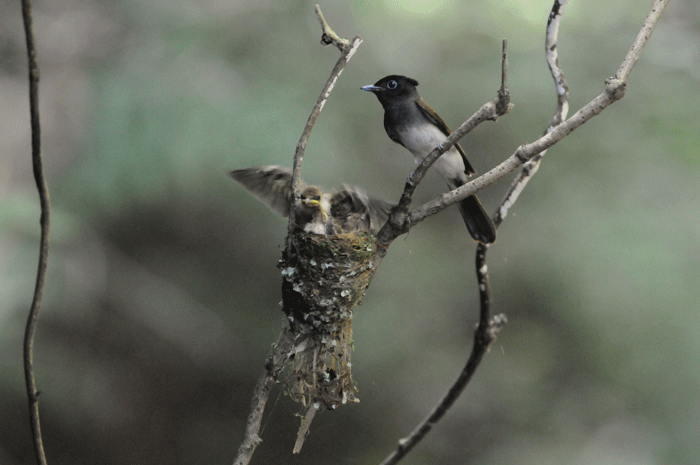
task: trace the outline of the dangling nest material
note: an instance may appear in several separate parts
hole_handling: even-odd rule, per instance
[[[374,274],[373,260],[376,250],[375,240],[370,232],[325,236],[296,231],[293,236],[292,253],[283,255],[280,265],[283,277],[283,306],[296,337],[295,353],[290,363],[290,372],[287,378],[288,392],[291,397],[305,406],[321,401],[329,410],[349,401],[358,401],[351,374],[352,327],[353,309],[358,305]]]

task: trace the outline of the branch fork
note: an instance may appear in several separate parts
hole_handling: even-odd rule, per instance
[[[399,202],[376,237],[376,251],[371,266],[376,269],[392,241],[419,222],[483,188],[496,182],[520,166],[520,172],[511,185],[494,216],[494,225],[498,227],[529,181],[538,170],[539,164],[547,149],[625,95],[627,77],[636,63],[658,20],[669,0],[656,0],[638,36],[615,76],[607,80],[604,92],[567,119],[568,107],[568,88],[558,63],[557,42],[559,24],[568,0],[554,0],[547,27],[545,53],[555,84],[557,99],[557,108],[543,136],[531,143],[518,147],[510,157],[485,174],[460,187],[409,212],[413,192],[435,160],[458,140],[483,121],[496,119],[512,110],[507,84],[506,42],[503,43],[501,87],[496,98],[485,104],[453,133],[442,146],[432,151],[408,178]],[[474,336],[474,345],[465,366],[455,382],[433,410],[408,436],[399,440],[396,448],[381,464],[386,465],[395,464],[411,450],[449,410],[469,382],[481,360],[507,321],[504,314],[491,315],[490,286],[486,259],[489,246],[478,243],[475,262],[480,299],[480,317]],[[247,464],[260,439],[258,435],[261,415],[271,386],[276,382],[294,347],[292,330],[286,329],[268,358],[265,370],[257,384],[245,437],[235,464],[240,465]],[[362,41],[358,36],[351,40],[341,38],[329,27],[317,5],[316,12],[322,27],[322,44],[336,46],[341,55],[311,113],[298,144],[294,159],[293,188],[295,205],[299,198],[299,175],[305,148],[311,130],[341,71]],[[294,452],[300,449],[316,410],[316,403],[311,402],[301,426]],[[290,214],[290,238],[294,221],[294,207]],[[286,251],[291,251],[292,243],[290,239]]]

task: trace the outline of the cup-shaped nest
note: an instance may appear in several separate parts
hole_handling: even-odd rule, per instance
[[[283,305],[296,339],[291,371],[287,377],[289,395],[304,405],[314,402],[321,402],[330,410],[347,401],[357,401],[351,374],[352,326],[353,310],[360,302],[375,272],[374,259],[376,251],[375,239],[370,232],[327,236],[298,232],[293,235],[291,253],[283,255],[280,265],[283,277]]]

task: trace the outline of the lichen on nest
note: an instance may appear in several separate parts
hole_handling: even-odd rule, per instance
[[[357,234],[321,235],[297,231],[293,234],[291,253],[284,253],[280,265],[283,277],[283,306],[296,337],[295,351],[287,376],[287,391],[292,398],[306,406],[313,402],[322,402],[329,410],[349,401],[357,401],[355,388],[351,374],[352,327],[353,309],[359,304],[375,272],[373,261],[376,250],[375,237],[368,231]]]

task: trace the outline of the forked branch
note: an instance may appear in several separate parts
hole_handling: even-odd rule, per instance
[[[511,156],[491,170],[466,184],[435,199],[411,211],[407,219],[410,225],[420,222],[453,204],[500,180],[509,173],[530,160],[538,154],[554,145],[595,116],[599,114],[610,105],[624,97],[629,74],[639,58],[669,0],[655,0],[652,8],[630,50],[624,59],[615,76],[607,79],[603,92],[579,110],[572,116],[532,143],[520,146]],[[557,1],[560,5],[565,2]]]
[[[568,109],[568,89],[557,59],[557,40],[560,21],[568,0],[555,0],[548,22],[546,40],[546,56],[555,84],[557,96],[557,106],[553,117],[543,137],[532,143],[521,147],[508,160],[481,177],[458,189],[442,196],[439,200],[431,202],[413,211],[408,218],[409,225],[420,221],[459,200],[494,182],[519,165],[524,165],[519,175],[513,182],[494,218],[494,225],[498,227],[515,201],[537,169],[546,149],[565,137],[572,131],[616,101],[623,97],[627,78],[643,49],[669,0],[656,0],[638,36],[614,78],[608,79],[604,92],[563,123]],[[486,257],[489,246],[480,243],[477,247],[476,258],[476,269],[479,286],[480,302],[480,320],[475,332],[473,348],[467,363],[455,382],[431,413],[406,437],[400,440],[396,448],[380,465],[392,465],[398,463],[432,428],[444,415],[465,388],[479,363],[507,319],[501,314],[491,317],[491,303],[488,270]]]
[[[413,193],[429,169],[441,155],[451,149],[454,144],[480,124],[486,121],[495,121],[500,117],[512,110],[513,106],[510,102],[510,95],[507,85],[507,40],[504,38],[502,46],[502,81],[496,98],[486,103],[447,137],[446,141],[426,156],[419,165],[410,175],[405,185],[400,201],[387,222],[377,235],[378,242],[386,247],[398,236],[405,233],[413,225],[413,221],[408,221],[407,212],[410,207]]]
[[[315,11],[323,29],[321,43],[325,45],[333,44],[341,51],[341,55],[336,63],[313,108],[297,144],[293,162],[292,179],[293,207],[290,212],[288,226],[288,238],[290,241],[295,222],[295,212],[299,199],[301,169],[306,146],[314,125],[317,120],[324,105],[344,68],[362,42],[360,36],[355,36],[352,40],[342,39],[329,27],[318,5],[315,5]],[[291,244],[288,241],[287,246],[288,251]]]
[[[288,327],[282,334],[268,356],[263,372],[258,380],[254,391],[243,440],[233,465],[245,465],[249,463],[256,448],[262,440],[259,436],[260,427],[264,409],[272,387],[278,380],[280,373],[287,363],[293,352],[294,344],[294,334]],[[330,27],[326,21],[318,5],[316,5],[315,10],[322,28],[322,34],[321,43],[325,45],[334,45],[341,51],[341,55],[336,63],[313,108],[297,144],[294,157],[292,179],[293,205],[297,205],[299,201],[300,179],[301,169],[306,146],[315,123],[338,78],[345,66],[362,42],[358,35],[351,40],[340,38]],[[295,221],[295,208],[290,209],[287,250],[289,254]],[[297,444],[295,448],[300,448],[302,444]]]

